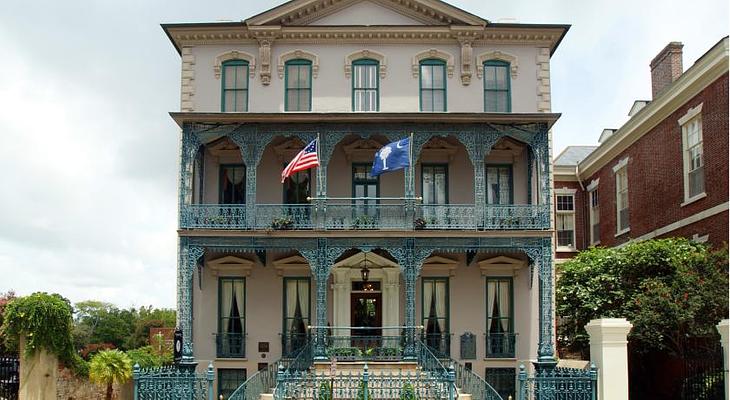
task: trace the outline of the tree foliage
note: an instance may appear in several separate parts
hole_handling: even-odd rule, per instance
[[[15,292],[11,290],[0,294],[0,328],[3,324],[3,317],[4,311],[8,303],[12,300],[16,298]],[[5,340],[1,330],[0,331],[0,354],[12,349],[7,348],[5,345]]]
[[[713,253],[705,245],[692,242],[686,239],[677,238],[645,241],[631,244],[621,248],[592,248],[580,253],[573,259],[561,265],[556,291],[557,313],[562,319],[558,331],[558,339],[561,346],[568,349],[585,351],[588,345],[588,336],[584,327],[592,318],[627,318],[634,326],[628,338],[645,350],[667,350],[679,354],[683,353],[681,338],[716,334],[715,325],[728,315],[728,261],[727,248]]]
[[[132,375],[132,365],[130,357],[126,354],[118,350],[105,350],[96,354],[91,360],[89,364],[89,377],[91,381],[106,386],[106,400],[111,400],[113,396],[113,384],[116,383],[122,384],[129,380]]]

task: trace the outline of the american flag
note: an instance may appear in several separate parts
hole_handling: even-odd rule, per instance
[[[308,169],[319,165],[317,149],[317,138],[308,144],[305,148],[296,155],[283,171],[281,177],[282,178],[281,182],[284,183],[285,179],[296,172]]]

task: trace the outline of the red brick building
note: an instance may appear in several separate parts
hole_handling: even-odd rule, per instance
[[[721,40],[684,72],[682,66],[682,43],[671,42],[651,62],[653,100],[636,101],[629,112],[630,119],[619,129],[605,129],[601,135],[598,146],[570,146],[556,157],[554,164],[556,250],[558,258],[570,258],[578,251],[593,245],[612,247],[631,241],[680,236],[708,242],[718,248],[728,241],[728,37]]]

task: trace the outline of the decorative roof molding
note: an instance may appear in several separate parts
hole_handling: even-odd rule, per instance
[[[278,63],[277,67],[279,78],[283,79],[285,75],[285,66],[288,61],[300,59],[309,60],[312,64],[312,78],[317,78],[319,70],[319,57],[315,54],[299,49],[287,52],[281,54],[278,59]]]
[[[420,74],[420,62],[427,59],[438,59],[446,62],[447,73],[449,78],[453,77],[455,66],[454,56],[449,53],[438,50],[434,48],[432,48],[416,54],[412,59],[412,73],[414,78],[418,78]]]
[[[364,49],[350,54],[345,57],[345,77],[349,79],[351,77],[352,69],[352,63],[357,60],[362,59],[372,59],[378,61],[379,65],[379,74],[381,79],[384,79],[386,76],[387,67],[385,55],[376,51],[367,49]]]
[[[250,260],[234,256],[226,256],[206,262],[206,266],[211,272],[213,276],[249,276],[254,265],[254,262]]]
[[[367,253],[367,260],[371,265],[383,268],[397,268],[398,264],[388,259],[373,252],[359,252],[332,265],[335,268],[339,267],[352,268],[360,268],[362,263],[365,261]]]
[[[592,180],[589,185],[586,186],[586,191],[590,192],[591,191],[595,190],[598,186],[600,181],[600,178],[595,178],[597,179]]]
[[[518,58],[513,54],[497,50],[479,54],[476,58],[476,62],[477,76],[480,80],[483,76],[484,70],[484,62],[491,60],[497,60],[506,62],[510,64],[510,72],[512,78],[516,78],[518,73]]]
[[[689,109],[685,115],[680,118],[679,117],[678,123],[680,126],[684,125],[692,119],[701,113],[702,109],[703,103],[700,103],[700,104],[696,106]]]
[[[221,54],[216,57],[214,63],[214,73],[215,79],[220,79],[221,75],[222,68],[222,64],[227,61],[234,60],[243,60],[248,62],[249,66],[249,74],[250,78],[255,78],[255,72],[256,64],[254,56],[244,51],[233,50]]]

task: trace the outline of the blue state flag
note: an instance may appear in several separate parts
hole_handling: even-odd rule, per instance
[[[406,168],[410,166],[410,138],[405,138],[398,141],[390,143],[386,145],[376,152],[371,172],[371,176],[374,177],[386,172],[390,172]]]

